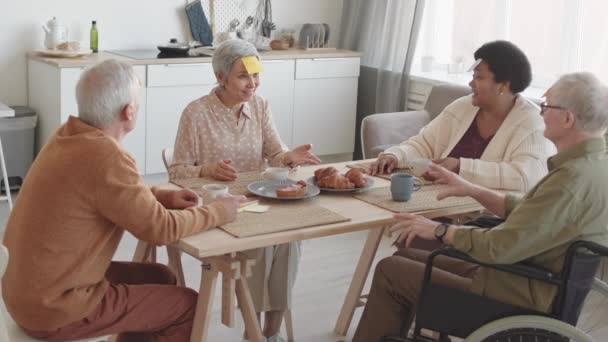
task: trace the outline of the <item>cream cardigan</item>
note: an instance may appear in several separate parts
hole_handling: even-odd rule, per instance
[[[460,176],[472,182],[490,188],[512,190],[526,192],[547,173],[546,159],[556,151],[552,143],[543,136],[544,124],[537,105],[518,94],[514,106],[484,151],[480,159],[460,158]],[[409,167],[408,161],[423,158],[437,159],[446,158],[460,140],[475,118],[479,108],[472,105],[472,94],[456,100],[450,104],[433,120],[416,135],[398,145],[387,149],[384,153],[393,155],[397,158],[399,167]]]

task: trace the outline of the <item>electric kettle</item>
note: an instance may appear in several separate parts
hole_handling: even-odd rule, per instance
[[[66,26],[62,24],[54,17],[50,20],[42,27],[45,32],[45,39],[44,44],[47,49],[55,49],[56,46],[67,41],[68,37],[67,30]]]

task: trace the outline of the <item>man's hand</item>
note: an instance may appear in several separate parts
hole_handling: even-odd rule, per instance
[[[308,164],[313,165],[318,165],[321,161],[317,156],[310,152],[312,148],[312,144],[307,144],[296,147],[292,151],[285,152],[283,159],[283,165],[291,167],[296,167],[300,165]]]
[[[164,205],[167,209],[183,209],[195,206],[198,204],[198,198],[197,194],[190,190],[186,189],[182,189],[178,190],[173,190],[167,197],[168,203]]]
[[[246,197],[241,195],[235,196],[229,194],[225,195],[219,197],[211,203],[215,203],[217,202],[221,204],[227,214],[228,222],[233,222],[236,218],[238,208],[239,210],[240,203],[248,201]]]
[[[390,154],[385,154],[379,156],[376,161],[375,161],[369,166],[368,171],[369,175],[383,174],[385,173],[390,174],[397,166],[397,161],[396,157]]]
[[[395,214],[394,218],[399,221],[389,228],[390,233],[399,232],[399,235],[394,244],[401,245],[405,240],[405,246],[409,247],[412,241],[417,237],[427,240],[435,240],[435,228],[440,224],[422,216],[406,213],[401,213],[399,214]]]
[[[468,196],[472,196],[477,187],[477,186],[468,181],[456,174],[436,164],[432,164],[427,172],[435,181],[435,183],[448,185],[446,189],[441,191],[437,196],[437,200],[452,196],[461,197]]]
[[[234,181],[237,177],[237,172],[235,168],[231,164],[231,160],[222,160],[212,164],[209,169],[209,174],[213,179],[223,181]]]

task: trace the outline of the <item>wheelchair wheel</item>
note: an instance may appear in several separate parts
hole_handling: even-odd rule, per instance
[[[595,340],[584,332],[568,324],[555,319],[546,317],[529,315],[524,315],[520,316],[514,316],[501,319],[491,322],[481,327],[466,338],[464,342],[508,342],[512,341],[525,342],[531,341],[532,342],[540,341],[547,342],[564,342],[568,341],[583,342],[592,342]]]

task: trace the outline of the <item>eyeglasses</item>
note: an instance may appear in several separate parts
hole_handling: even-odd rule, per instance
[[[564,110],[568,110],[566,108],[559,106],[554,106],[545,104],[547,103],[543,103],[541,104],[540,105],[541,110],[540,113],[541,115],[545,113],[547,110],[548,109]]]

